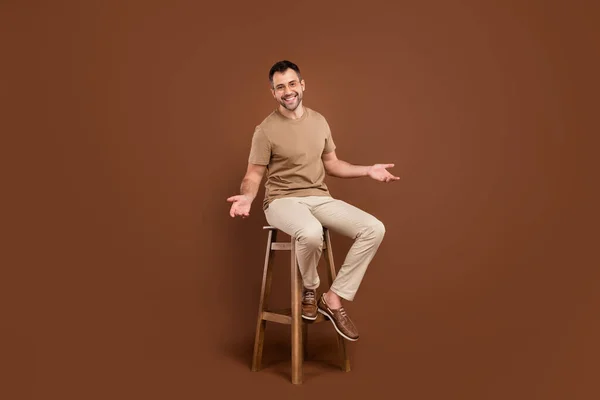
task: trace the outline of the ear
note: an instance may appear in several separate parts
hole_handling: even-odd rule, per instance
[[[301,80],[301,85],[304,92],[306,89],[306,87],[304,79]]]

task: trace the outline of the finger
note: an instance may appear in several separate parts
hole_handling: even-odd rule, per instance
[[[228,202],[231,202],[236,201],[238,196],[236,195],[237,196],[232,196],[228,198],[227,199]]]
[[[384,164],[383,167],[386,168],[391,168],[395,166],[395,164],[391,163],[389,164]]]

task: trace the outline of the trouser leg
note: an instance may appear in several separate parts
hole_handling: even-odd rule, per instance
[[[312,208],[312,214],[322,225],[333,231],[354,239],[353,243],[330,289],[344,299],[351,301],[353,300],[366,272],[369,264],[375,255],[383,239],[385,232],[385,228],[382,222],[372,215],[352,205],[337,199],[324,199]]]
[[[323,246],[323,227],[319,221],[312,215],[310,206],[300,200],[300,198],[283,198],[272,201],[265,212],[265,216],[269,224],[286,233],[291,236],[296,238],[296,252],[298,263],[304,286],[308,289],[316,289],[320,284],[317,267],[322,254]]]

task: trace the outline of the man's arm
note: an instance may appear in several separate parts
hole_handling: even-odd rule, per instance
[[[240,193],[248,198],[251,203],[254,200],[257,194],[265,172],[266,170],[266,166],[249,163],[247,169],[246,173],[242,181],[240,188]]]
[[[401,179],[389,173],[386,169],[394,166],[394,164],[377,164],[370,166],[353,165],[345,161],[338,159],[335,150],[322,155],[322,159],[326,173],[331,176],[342,178],[355,178],[368,176],[376,180],[386,182]]]
[[[368,176],[369,166],[354,165],[342,160],[338,159],[335,150],[323,155],[322,158],[326,173],[331,176],[342,178],[355,178]]]
[[[230,210],[230,217],[240,216],[243,218],[249,217],[251,205],[256,196],[263,177],[266,170],[266,166],[249,163],[247,169],[246,173],[242,181],[240,188],[240,192],[241,194],[229,197],[227,201],[232,203]]]

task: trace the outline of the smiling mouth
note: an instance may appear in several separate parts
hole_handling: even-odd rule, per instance
[[[297,96],[295,95],[292,96],[284,98],[284,101],[289,102],[293,101]]]

